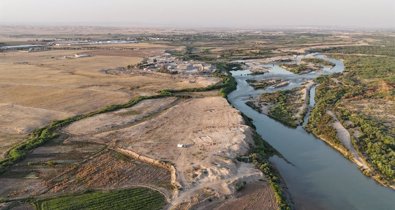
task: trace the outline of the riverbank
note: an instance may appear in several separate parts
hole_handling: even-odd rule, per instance
[[[311,118],[308,127],[310,131],[321,138],[331,142],[332,145],[337,144],[342,145],[349,150],[349,154],[341,153],[356,164],[365,175],[370,177],[380,184],[389,188],[394,189],[394,173],[391,160],[393,159],[393,131],[391,131],[391,121],[387,122],[394,115],[390,108],[391,100],[391,94],[387,91],[382,91],[381,87],[386,84],[382,80],[376,81],[370,75],[371,81],[368,82],[359,75],[362,67],[354,63],[348,64],[350,69],[343,74],[321,77],[316,80],[319,84],[316,95],[317,104],[312,111]],[[371,61],[372,58],[367,58],[363,57],[362,60],[370,65],[376,65],[376,69],[382,68],[380,63],[375,63],[378,61]],[[383,103],[372,109],[372,98]],[[349,58],[351,62],[357,62],[357,59],[353,57]],[[385,67],[381,71],[386,74]],[[388,113],[388,117],[384,117],[384,113]],[[340,150],[339,146],[334,148]]]
[[[353,163],[358,166],[358,168],[365,176],[370,178],[377,182],[377,183],[381,185],[393,189],[391,190],[395,190],[395,186],[393,185],[388,184],[388,182],[381,180],[384,178],[376,174],[376,176],[369,163],[364,160],[359,161],[355,159],[349,150],[348,150],[343,146],[334,143],[323,136],[321,135],[317,135],[313,132],[306,130],[309,132],[319,139],[326,143],[326,144],[334,149],[340,154],[347,159]]]
[[[292,198],[287,189],[287,187],[281,175],[278,171],[269,160],[271,156],[275,156],[285,159],[279,152],[268,143],[256,132],[256,128],[252,121],[252,119],[242,113],[241,113],[247,125],[253,129],[253,133],[254,147],[250,149],[250,151],[247,157],[247,161],[254,163],[256,167],[262,171],[269,178],[270,184],[272,188],[276,194],[276,200],[280,210],[288,210],[293,209]],[[242,159],[246,160],[244,156]]]
[[[317,138],[321,140],[334,149],[347,159],[353,163],[358,166],[359,170],[366,176],[373,179],[374,180],[378,183],[384,186],[392,189],[395,190],[395,186],[388,183],[387,181],[383,180],[383,177],[374,172],[371,165],[363,158],[359,156],[362,156],[358,152],[358,156],[360,157],[359,161],[356,157],[355,159],[355,154],[352,154],[349,149],[348,149],[341,143],[334,143],[334,141],[333,140],[329,140],[327,136],[318,134],[307,127],[306,126],[306,131],[307,131],[312,134]],[[335,129],[338,133],[338,130],[332,125],[333,129]],[[344,142],[344,139],[339,139],[339,141]]]
[[[288,191],[285,183],[280,174],[274,166],[270,163],[269,158],[274,155],[281,157],[283,156],[277,151],[269,144],[256,132],[256,128],[252,121],[252,119],[240,112],[241,116],[243,117],[244,121],[252,130],[252,135],[253,143],[250,147],[250,151],[247,155],[239,157],[238,159],[244,162],[253,163],[257,169],[259,169],[265,176],[268,180],[271,188],[274,192],[277,205],[279,210],[289,210],[293,209],[292,204],[292,200],[291,196]],[[225,69],[221,69],[226,72],[231,82],[227,83],[228,88],[226,94],[223,96],[227,98],[229,94],[237,89],[237,83],[234,77],[231,76],[230,69]],[[228,98],[228,104],[232,106],[232,105]]]
[[[390,202],[393,192],[386,188],[379,185],[372,179],[367,179],[350,160],[344,160],[344,156],[330,145],[308,133],[301,127],[297,127],[296,129],[287,127],[266,115],[257,112],[246,104],[246,102],[264,91],[261,90],[255,90],[250,86],[246,80],[252,80],[280,78],[284,78],[292,81],[294,87],[298,79],[305,76],[307,80],[315,78],[315,75],[291,75],[281,72],[276,72],[271,75],[270,72],[264,76],[247,75],[235,73],[232,75],[236,78],[237,84],[237,90],[231,93],[228,100],[238,109],[247,116],[252,119],[258,133],[287,158],[292,164],[279,158],[275,157],[271,159],[272,163],[278,170],[286,183],[294,201],[295,208],[308,209],[342,209],[346,207],[352,209],[385,209],[394,205]],[[342,72],[342,62],[331,59],[337,65],[328,71]],[[360,200],[365,197],[368,193],[370,198],[375,198],[375,202],[369,199]],[[308,96],[308,99],[314,108],[315,104]],[[351,203],[344,200],[355,201]]]

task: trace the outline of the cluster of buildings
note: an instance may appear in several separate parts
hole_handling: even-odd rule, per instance
[[[53,39],[55,40],[42,40],[41,39],[40,44],[27,44],[8,46],[0,46],[0,52],[9,51],[25,51],[29,52],[40,51],[48,50],[52,46],[70,46],[79,45],[77,46],[84,45],[94,45],[115,44],[122,44],[137,43],[137,40],[134,39],[120,40],[73,40]]]
[[[137,40],[56,40],[57,41],[53,42],[53,45],[58,46],[68,46],[79,45],[77,46],[84,45],[95,45],[114,44],[124,44],[137,43]]]
[[[23,45],[5,46],[0,46],[0,52],[7,51],[28,51],[26,52],[41,51],[48,50],[48,45],[41,45],[25,44],[27,45]]]
[[[146,59],[137,66],[146,71],[156,71],[177,74],[175,73],[196,74],[209,74],[213,73],[216,69],[214,65],[202,62],[196,61],[184,61],[177,58],[167,53],[166,53],[161,56],[156,56]]]

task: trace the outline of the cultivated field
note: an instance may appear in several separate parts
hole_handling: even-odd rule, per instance
[[[142,210],[161,210],[165,202],[163,196],[159,193],[155,191],[149,189],[143,188],[134,188],[132,189],[122,190],[110,192],[96,192],[79,195],[68,196],[45,200],[37,201],[35,204],[36,209],[43,210],[49,210],[53,209],[64,210],[69,210],[73,209],[77,210],[82,209],[90,210],[101,209],[108,209],[115,208],[113,209]]]

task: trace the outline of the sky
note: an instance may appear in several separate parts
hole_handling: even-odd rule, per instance
[[[115,26],[142,26],[201,27],[259,28],[280,26],[285,27],[308,26],[341,27],[390,28],[395,28],[395,0],[0,0],[0,24],[39,25],[92,25]]]

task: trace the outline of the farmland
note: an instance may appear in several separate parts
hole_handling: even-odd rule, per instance
[[[134,188],[132,189],[122,190],[111,192],[89,192],[84,194],[78,195],[66,196],[52,199],[36,201],[35,205],[37,209],[41,210],[60,209],[58,210],[67,209],[76,209],[74,210],[83,209],[87,210],[92,209],[109,209],[111,208],[123,210],[123,209],[138,210],[157,210],[161,209],[165,203],[163,196],[159,193],[155,191],[143,188]]]

